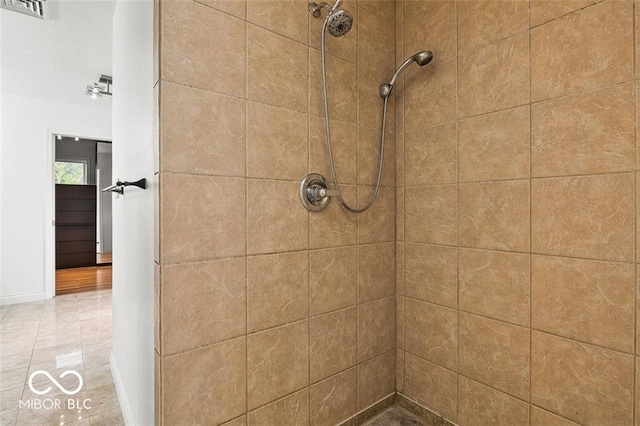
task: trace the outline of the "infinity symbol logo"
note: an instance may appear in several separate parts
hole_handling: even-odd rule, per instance
[[[67,395],[74,395],[78,393],[81,389],[83,385],[83,380],[80,374],[73,370],[68,370],[62,373],[59,377],[61,379],[69,375],[73,375],[77,377],[79,382],[78,386],[75,390],[69,391],[65,388],[53,377],[47,372],[43,370],[37,370],[32,373],[29,378],[29,386],[32,392],[38,395],[43,395],[51,391],[52,387],[48,386],[45,390],[41,391],[36,390],[33,386],[33,381],[34,377],[40,374],[45,376],[60,390]]]

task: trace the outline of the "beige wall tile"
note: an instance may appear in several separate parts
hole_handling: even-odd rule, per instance
[[[357,133],[357,148],[358,152],[357,159],[357,182],[361,185],[375,185],[377,180],[377,175],[380,163],[380,155],[381,133],[377,130],[361,126],[358,126]],[[393,133],[385,133],[385,140],[383,164],[381,182],[381,186],[394,186],[396,173],[395,168],[395,142]]]
[[[529,368],[530,362],[530,330],[528,329],[465,313],[461,313],[459,319],[460,323],[459,332],[459,373],[484,383],[518,398],[525,400],[529,400],[530,380]]]
[[[193,1],[167,1],[162,3],[160,48],[161,79],[242,98],[245,94],[245,22]],[[201,49],[204,44],[209,45],[209,49]]]
[[[162,375],[163,388],[162,393],[163,423],[168,424],[180,424],[184,423],[201,424],[214,422],[221,423],[243,414],[246,406],[246,348],[245,337],[236,339],[170,357],[163,358]],[[207,374],[201,373],[207,370]]]
[[[405,365],[404,394],[411,399],[426,407],[449,420],[455,422],[457,418],[457,407],[458,403],[457,392],[457,377],[456,373],[421,359],[408,353],[405,353]]]
[[[246,6],[244,1],[232,0],[193,0],[208,6],[219,10],[234,16],[241,19],[245,19]]]
[[[355,365],[357,360],[357,309],[354,307],[310,319],[310,381],[314,383]]]
[[[534,331],[532,335],[532,403],[561,415],[576,422],[589,425],[610,424],[631,424],[633,420],[633,356]]]
[[[537,329],[626,352],[633,352],[634,344],[634,305],[633,301],[634,287],[634,268],[632,264],[627,264],[541,256],[534,256],[532,264],[532,326]]]
[[[358,90],[357,95],[358,96],[357,103],[358,108],[357,115],[357,124],[381,131],[384,101],[379,97],[379,86],[389,81],[392,75],[382,75],[359,64],[357,68],[358,78],[357,86]],[[401,91],[397,90],[388,99],[386,125],[386,133],[393,132],[394,128],[395,110],[396,99],[401,95]]]
[[[161,342],[161,314],[160,310],[162,306],[161,301],[162,295],[160,281],[161,283],[161,268],[155,261],[153,266],[154,272],[154,293],[153,297],[154,321],[154,351],[159,355],[163,353]],[[158,401],[157,397],[155,401]]]
[[[405,356],[405,352],[400,350],[396,351],[396,392],[404,392],[404,376]]]
[[[454,245],[456,244],[456,216],[457,204],[456,197],[457,189],[456,185],[440,185],[424,187],[406,187],[405,192],[405,241]]]
[[[633,75],[633,40],[634,22],[631,2],[614,0],[602,2],[531,30],[531,82],[532,100],[542,100],[578,92],[596,89],[631,79]]]
[[[374,203],[368,210],[358,215],[358,243],[363,244],[395,241],[395,188],[381,187]],[[362,207],[370,199],[373,189],[372,187],[368,187],[358,186],[358,196],[359,202],[358,207]]]
[[[437,305],[406,298],[405,303],[405,350],[420,357],[455,371],[457,363],[457,349],[458,341],[457,334],[458,324],[457,311]]]
[[[359,365],[359,382],[358,386],[359,398],[359,409],[362,410],[372,405],[381,399],[395,392],[395,372],[396,366],[395,355],[395,351],[393,350]]]
[[[247,330],[249,333],[299,320],[308,316],[309,292],[309,259],[307,251],[251,257],[247,259],[247,280],[248,302]]]
[[[460,309],[473,313],[523,326],[529,326],[530,310],[530,255],[523,254],[467,249],[459,249],[459,299]]]
[[[356,64],[347,60],[331,55],[326,55],[327,88],[329,112],[330,118],[350,123],[356,123],[357,109],[357,95]],[[310,48],[309,53],[309,66],[310,78],[309,83],[310,113],[314,115],[324,117],[321,57],[320,51]]]
[[[356,183],[357,157],[357,131],[355,125],[331,119],[330,124],[330,132],[331,136],[333,157],[336,174],[341,185]],[[324,119],[312,116],[310,116],[309,121],[310,167],[310,171],[321,174],[330,182],[333,182],[328,159],[325,126]]]
[[[525,402],[472,380],[459,375],[458,391],[459,405],[458,423],[460,426],[473,425],[490,425],[494,426],[501,425],[525,425],[529,424],[529,405]]]
[[[219,95],[185,86],[164,82],[161,85],[161,131],[160,138],[161,150],[160,154],[162,171],[233,176],[245,176],[245,101]]]
[[[243,179],[233,178],[161,174],[160,207],[161,218],[160,241],[162,260],[163,264],[187,261],[194,261],[243,255],[245,251],[246,225],[245,216],[245,184]],[[192,200],[199,200],[195,204]]]
[[[228,422],[225,423],[221,426],[247,426],[247,417],[248,416],[244,415]]]
[[[293,110],[307,112],[308,106],[308,79],[309,75],[307,46],[250,24],[248,25],[247,56],[247,99],[254,101],[274,105]],[[287,70],[285,81],[283,78],[282,70]],[[283,85],[286,85],[287,90],[282,90]]]
[[[310,425],[317,426],[331,426],[347,419],[358,411],[358,397],[357,368],[353,368],[331,377],[326,380],[311,386],[310,390],[311,408],[311,417]]]
[[[458,117],[466,117],[513,107],[524,104],[529,102],[529,38],[528,33],[521,33],[489,46],[460,57],[458,61]]]
[[[404,106],[404,129],[407,133],[454,121],[456,117],[456,60],[443,63],[435,60],[428,65],[405,77]]]
[[[531,16],[531,25],[535,26],[554,19],[590,5],[591,4],[598,2],[598,0],[531,0],[530,10]]]
[[[248,406],[249,410],[256,408],[309,385],[309,325],[307,320],[296,323],[250,335],[247,339],[247,386]]]
[[[405,250],[403,241],[396,241],[396,279],[396,293],[399,295],[403,295],[405,290],[404,291],[405,283],[405,273],[404,250]]]
[[[533,180],[532,187],[532,250],[538,253],[624,261],[633,261],[633,176],[629,174],[618,174],[583,177]]]
[[[235,259],[203,263],[162,266],[162,299],[160,315],[163,325],[162,330],[163,355],[182,352],[204,346],[244,334],[246,329],[246,281],[245,277],[246,263],[244,259]]]
[[[250,102],[247,105],[247,175],[251,177],[277,179],[288,179],[292,180],[301,179],[308,171],[309,144],[308,139],[308,116],[301,113]]]
[[[469,247],[517,251],[528,251],[530,238],[529,221],[530,217],[529,198],[530,194],[529,181],[505,181],[501,182],[464,184],[459,185],[458,198],[459,230],[459,243],[464,246]]]
[[[357,62],[363,66],[384,75],[391,75],[394,70],[394,56],[389,54],[394,50],[395,44],[395,30],[388,20],[382,19],[363,8],[358,8],[357,23],[353,24],[358,26],[358,47]]]
[[[396,2],[388,0],[359,0],[358,6],[365,9],[374,14],[384,19],[395,19],[396,7]]]
[[[299,426],[307,426],[309,423],[309,389],[304,389],[258,409],[249,413],[247,417],[248,422],[248,426],[284,425]]]
[[[479,181],[530,178],[530,109],[528,105],[459,121],[459,173],[460,181]],[[507,2],[511,4],[520,4],[521,0]],[[464,2],[470,4],[475,2]]]
[[[395,295],[395,243],[388,243],[368,245],[362,245],[358,247],[358,271],[359,303],[363,303]]]
[[[424,12],[429,11],[439,1],[435,0],[402,0],[403,10],[403,22],[407,23],[411,20],[419,16]]]
[[[405,136],[405,182],[409,185],[425,185],[451,183],[455,183],[457,179],[456,172],[457,141],[456,124],[452,123],[416,132],[408,132]]]
[[[358,306],[358,361],[362,362],[389,351],[395,347],[395,297],[390,297]]]
[[[309,19],[308,2],[301,0],[263,0],[261,1],[247,1],[247,21],[261,27],[306,44],[309,27]]]
[[[308,249],[308,213],[299,202],[298,195],[299,182],[248,180],[247,185],[248,202],[247,207],[248,231],[249,236],[247,250],[249,254],[269,253],[283,251],[290,251]]]
[[[396,348],[400,349],[404,349],[404,330],[405,318],[404,311],[405,301],[405,297],[400,296],[396,296]]]
[[[323,211],[314,213],[309,215],[310,227],[310,248],[314,249],[352,245],[356,244],[357,240],[357,214],[351,213],[344,209],[337,198],[333,198],[330,202],[329,206]],[[347,202],[355,202],[357,191],[355,187],[341,184],[340,189]]]
[[[356,62],[356,54],[358,31],[357,19],[358,15],[358,8],[356,0],[347,0],[342,4],[341,8],[349,11],[352,15],[354,19],[354,23],[350,31],[344,36],[337,38],[327,35],[326,40],[326,49],[327,53],[334,55],[352,62]],[[320,49],[321,43],[321,31],[325,15],[323,15],[319,18],[309,18],[309,45],[316,49]]]
[[[314,251],[310,251],[310,314],[315,315],[347,307],[356,304],[357,300],[357,248],[353,247]]]
[[[458,49],[462,54],[487,45],[528,29],[529,25],[529,2],[525,0],[483,0],[479,1],[463,1],[458,4]]]
[[[428,12],[408,21],[404,26],[404,49],[403,60],[421,51],[428,50],[432,51],[435,59],[441,63],[454,59],[456,56],[456,43],[457,39],[456,28],[456,2],[432,1],[429,7]]]
[[[532,405],[531,408],[531,426],[577,426],[577,423],[570,421],[550,412],[544,410]]]
[[[534,104],[532,108],[532,175],[537,176],[554,176],[629,171],[634,169],[634,115],[633,110],[634,100],[633,85],[630,83],[588,93],[571,96]]]
[[[405,248],[405,294],[409,297],[456,308],[458,295],[457,284],[458,280],[457,275],[458,264],[457,259],[457,248],[429,245],[406,243]]]

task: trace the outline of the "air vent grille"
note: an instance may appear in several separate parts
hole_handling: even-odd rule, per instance
[[[0,0],[0,8],[7,9],[26,14],[43,19],[44,19],[44,9],[43,5],[45,0]]]

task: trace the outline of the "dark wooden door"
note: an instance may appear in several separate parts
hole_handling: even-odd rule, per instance
[[[56,216],[55,220],[56,228],[56,269],[90,266],[96,266],[96,212],[97,206],[95,185],[56,185]]]

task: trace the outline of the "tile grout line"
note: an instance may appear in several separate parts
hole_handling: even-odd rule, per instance
[[[528,257],[529,275],[528,289],[529,303],[529,322],[528,326],[529,342],[529,369],[528,373],[529,381],[528,385],[529,391],[529,400],[528,409],[529,425],[532,421],[532,386],[533,380],[532,367],[533,355],[532,351],[533,347],[532,319],[533,315],[532,288],[533,283],[532,279],[533,273],[532,269],[533,255],[532,256],[533,248],[533,228],[532,224],[533,196],[532,192],[533,188],[533,133],[532,80],[532,58],[531,13],[531,0],[529,0],[528,5],[529,18],[528,39],[528,49],[529,103],[529,198],[529,253]]]
[[[459,14],[460,0],[457,0],[455,4],[456,26],[456,50],[455,59],[456,63],[455,94],[455,114],[456,148],[456,158],[455,162],[456,172],[455,198],[456,204],[455,224],[456,230],[456,297],[456,374],[456,422],[459,422],[460,412],[460,347],[460,249],[460,190],[460,172],[459,168],[460,152],[460,137],[459,133],[460,121],[459,117],[460,113],[459,96],[459,58],[460,54],[459,43]]]
[[[248,271],[249,267],[248,263],[249,243],[249,180],[247,177],[249,173],[249,143],[248,139],[249,129],[249,102],[247,101],[249,90],[249,31],[248,16],[249,0],[244,0],[245,36],[245,110],[245,171],[244,175],[245,191],[245,209],[244,213],[245,219],[245,250],[244,254],[245,284],[245,333],[244,337],[245,349],[245,405],[244,409],[246,422],[249,423],[249,320],[249,280]]]
[[[633,215],[634,233],[633,237],[634,247],[633,246],[635,264],[633,270],[633,304],[634,310],[633,314],[634,318],[634,346],[633,369],[634,383],[632,391],[633,400],[632,405],[632,422],[638,425],[638,411],[640,408],[638,405],[638,389],[640,385],[638,378],[638,343],[638,323],[639,319],[638,314],[638,239],[638,154],[638,83],[637,79],[638,75],[638,41],[637,26],[638,18],[637,1],[634,1],[632,6],[633,14],[633,75],[634,79],[633,88],[633,95],[634,99],[633,106],[634,134],[634,168],[635,170],[633,182]]]
[[[311,258],[311,224],[312,212],[307,211],[307,281],[307,295],[308,347],[308,370],[307,374],[308,402],[308,418],[310,423],[312,417],[311,404],[311,360],[312,356],[311,349]],[[307,46],[307,62],[308,66],[307,73],[307,109],[308,113],[306,118],[307,134],[307,173],[311,173],[311,122],[310,118],[311,104],[311,61],[310,36],[312,15],[308,12],[307,17]]]

